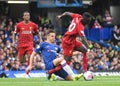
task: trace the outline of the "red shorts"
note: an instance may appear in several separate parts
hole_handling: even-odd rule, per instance
[[[32,54],[33,50],[33,46],[27,46],[23,47],[18,47],[18,56],[20,56],[20,57],[25,55],[26,54]]]
[[[79,41],[76,40],[70,44],[66,43],[63,41],[62,40],[62,44],[63,52],[64,56],[70,56],[70,58],[73,54],[73,50],[74,52],[75,48],[83,46],[81,45],[83,44]]]

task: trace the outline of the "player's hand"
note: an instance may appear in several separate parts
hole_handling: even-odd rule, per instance
[[[59,15],[58,14],[57,19],[60,19],[61,17],[61,15]]]

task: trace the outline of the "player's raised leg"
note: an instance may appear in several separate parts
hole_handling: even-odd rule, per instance
[[[76,45],[75,50],[83,53],[83,62],[82,67],[84,72],[87,71],[88,65],[88,61],[87,52],[87,48],[82,44],[80,43],[82,42],[76,41]]]

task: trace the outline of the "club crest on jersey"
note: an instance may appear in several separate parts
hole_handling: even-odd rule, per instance
[[[32,30],[32,27],[30,27],[30,30]]]

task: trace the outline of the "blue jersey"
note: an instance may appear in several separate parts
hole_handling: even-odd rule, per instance
[[[57,58],[58,53],[62,52],[61,51],[61,49],[58,45],[54,44],[51,44],[47,42],[43,42],[41,43],[40,43],[38,47],[34,50],[36,53],[41,52],[41,54],[43,58],[46,65],[50,62]]]

